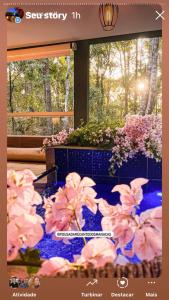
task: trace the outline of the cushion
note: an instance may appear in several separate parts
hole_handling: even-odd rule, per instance
[[[42,152],[40,148],[20,148],[8,147],[7,150],[7,160],[10,161],[24,161],[41,162],[45,162],[46,160],[45,156],[45,152],[43,150]]]

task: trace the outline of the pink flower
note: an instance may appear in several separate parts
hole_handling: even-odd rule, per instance
[[[116,170],[116,167],[121,167],[124,161],[125,163],[128,159],[133,157],[139,152],[146,156],[150,158],[154,158],[158,161],[160,161],[162,156],[162,120],[161,115],[157,116],[152,114],[153,115],[147,115],[143,116],[139,115],[127,115],[125,124],[123,128],[117,128],[116,133],[114,140],[114,145],[112,149],[111,168],[112,173],[114,174]]]
[[[41,196],[34,190],[33,181],[36,177],[30,170],[26,170],[20,171],[9,170],[7,174],[7,181],[8,185],[7,192],[7,219],[8,223],[7,228],[7,259],[12,260],[16,258],[18,254],[18,250],[23,247],[34,247],[39,241],[43,236],[43,230],[41,225],[44,221],[40,216],[36,214],[36,205],[42,202]]]
[[[77,221],[80,226],[84,225],[83,222],[82,217],[81,215],[82,211],[79,206],[75,213],[74,207],[74,203],[69,203],[66,199],[66,201],[65,201],[64,197],[62,202],[54,202],[51,209],[51,212],[46,215],[46,230],[49,234],[55,231],[59,231],[78,230],[77,223]]]
[[[8,255],[7,253],[8,260],[10,260],[14,259],[17,255],[18,251],[20,248],[33,247],[42,239],[43,235],[43,230],[41,224],[40,224],[35,216],[27,214],[26,214],[16,217],[16,218],[8,223],[7,228],[7,245]]]
[[[61,131],[56,134],[51,136],[52,137],[46,138],[43,140],[43,145],[44,147],[49,146],[62,145],[67,144],[69,136],[74,130],[73,128],[69,128],[68,130],[66,129],[61,130]]]
[[[109,205],[105,200],[101,200],[99,203],[99,209],[103,216],[101,223],[102,225],[103,230],[108,231],[112,231],[114,230],[114,226],[121,224],[125,225],[129,224],[130,220],[130,210],[126,209],[126,207],[118,204],[114,206],[115,205]]]
[[[130,227],[130,224],[118,224],[120,225],[116,225],[113,230],[114,235],[113,238],[114,238],[116,242],[116,238],[117,240],[117,244],[116,246],[117,248],[121,248],[122,252],[123,252],[127,244],[133,239],[134,235],[135,229],[132,225],[132,223]]]
[[[120,223],[125,223],[126,225],[126,221],[128,224],[128,214],[126,214],[125,210],[124,212],[122,206],[118,204],[114,206],[115,205],[110,205],[104,200],[100,200],[99,203],[99,209],[103,216],[101,223],[103,230],[108,231],[113,231],[114,226]]]
[[[138,226],[135,232],[133,243],[133,247],[132,251],[142,260],[151,260],[156,256],[160,256],[162,251],[162,236],[161,232],[162,228],[162,208],[160,207],[156,207],[158,208],[150,209],[142,213],[141,214],[139,219],[138,220]]]
[[[135,236],[133,243],[133,253],[135,253],[138,257],[140,259],[149,261],[153,259],[157,256],[161,256],[162,248],[162,241],[161,236],[158,231],[153,228],[149,226],[150,227],[143,227],[140,229],[136,231]]]
[[[157,230],[161,235],[162,231],[162,207],[155,207],[157,208],[147,210],[140,215],[140,224],[145,226],[149,226]]]
[[[143,198],[143,192],[141,186],[147,183],[148,181],[147,179],[141,178],[137,178],[130,182],[131,189],[128,185],[123,184],[119,185],[117,185],[113,188],[112,192],[119,192],[120,194],[120,198],[122,205],[131,207],[140,204],[140,203]]]
[[[135,215],[135,210],[130,209],[132,207],[141,201],[143,196],[142,193],[141,185],[148,181],[144,179],[136,179],[131,182],[131,188],[126,185],[119,185],[114,188],[113,191],[119,191],[121,194],[121,199],[122,205],[111,206],[104,200],[100,201],[99,205],[99,209],[103,216],[101,223],[103,230],[112,231],[116,249],[120,248],[123,254],[127,256],[133,256],[135,253],[140,259],[144,259],[151,260],[156,256],[161,254],[162,244],[161,246],[162,214],[162,208],[160,207],[148,210],[144,212],[139,216]],[[132,249],[126,251],[126,245],[132,241]]]
[[[66,178],[66,188],[68,188],[72,193],[73,201],[80,203],[81,205],[85,205],[95,214],[97,210],[97,206],[95,197],[96,197],[97,194],[92,187],[95,185],[95,182],[91,179],[87,177],[84,177],[81,181],[81,177],[78,174],[74,172],[75,173],[70,173]]]
[[[33,181],[36,177],[35,176],[30,170],[26,170],[20,171],[9,170],[7,174],[7,181],[8,185],[7,192],[7,210],[9,218],[11,219],[23,214],[24,213],[30,213],[31,210],[32,212],[32,206],[35,205],[41,204],[42,202],[41,196],[34,190]]]
[[[54,258],[50,258],[50,259],[43,262],[41,267],[37,274],[37,276],[50,276],[52,277],[57,275],[57,273],[64,273],[70,269],[71,267],[71,265],[68,260],[65,259],[60,257],[52,257]]]
[[[110,262],[113,263],[117,255],[116,254],[115,246],[111,240],[104,238],[94,238],[88,242],[84,247],[82,250],[81,255],[81,257],[77,260],[77,264],[84,265],[86,268],[89,263],[91,263],[96,268],[103,267],[106,263]]]
[[[97,209],[96,199],[95,198],[97,194],[92,188],[95,183],[89,178],[85,177],[81,180],[80,176],[76,173],[70,173],[66,178],[66,183],[64,188],[59,188],[57,193],[50,198],[50,201],[45,202],[46,214],[45,213],[46,221],[46,228],[47,232],[51,232],[63,230],[80,230],[84,225],[84,221],[82,218],[82,208],[84,204],[94,213],[96,213]],[[51,200],[55,200],[53,204]]]
[[[33,180],[37,178],[36,177],[31,170],[27,169],[26,169],[22,171],[16,171],[12,169],[11,169],[7,171],[7,185],[10,187],[17,188],[15,187],[30,186],[33,184]]]

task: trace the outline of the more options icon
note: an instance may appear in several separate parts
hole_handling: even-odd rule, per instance
[[[128,279],[124,277],[122,277],[118,279],[117,282],[117,286],[120,288],[126,288],[128,285]]]

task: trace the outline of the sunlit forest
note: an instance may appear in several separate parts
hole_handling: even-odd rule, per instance
[[[119,119],[123,118],[128,114],[142,114],[142,115],[154,113],[156,114],[161,112],[162,90],[162,75],[161,71],[162,65],[162,43],[161,38],[147,38],[111,43],[98,44],[90,46],[90,106],[89,110],[90,114],[90,119],[99,121],[100,119],[111,118]]]
[[[89,94],[89,121],[100,122],[104,120],[124,119],[127,114],[142,114],[161,113],[162,101],[162,76],[161,72],[162,62],[162,43],[161,38],[146,38],[108,43],[94,44],[90,46]],[[23,112],[66,112],[73,111],[74,95],[74,60],[72,55],[70,56],[41,59],[37,60],[12,62],[8,64],[8,113]],[[10,116],[8,119],[8,134],[26,135],[50,135],[65,127],[73,127],[73,117],[14,117]]]

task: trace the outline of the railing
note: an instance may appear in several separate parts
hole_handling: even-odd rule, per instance
[[[33,182],[35,183],[39,181],[41,179],[49,175],[54,172],[55,174],[55,178],[57,181],[57,176],[58,166],[54,165],[56,166],[54,166],[51,168],[45,171],[39,175],[37,177]]]
[[[70,117],[74,115],[74,112],[72,111],[68,111],[70,112],[8,112],[8,117],[51,117],[53,118],[58,117],[62,118],[60,117]]]

